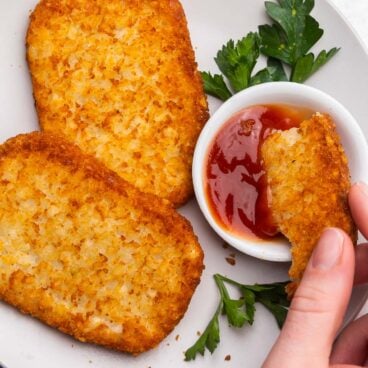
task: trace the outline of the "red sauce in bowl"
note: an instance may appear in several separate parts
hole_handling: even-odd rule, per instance
[[[287,130],[293,127],[298,127],[302,121],[310,117],[312,113],[309,109],[286,105],[257,105],[241,110],[228,120],[217,134],[208,151],[208,159],[205,172],[207,201],[213,216],[220,225],[227,230],[239,236],[251,236],[266,239],[276,236],[278,232],[277,227],[273,222],[267,198],[267,182],[261,159],[260,150],[263,142],[274,130]]]

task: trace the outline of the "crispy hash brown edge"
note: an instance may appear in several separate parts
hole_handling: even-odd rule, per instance
[[[71,173],[79,171],[84,172],[86,178],[92,178],[106,186],[106,191],[113,191],[124,197],[128,197],[131,202],[132,206],[138,206],[161,220],[167,232],[175,232],[180,239],[187,238],[196,249],[197,257],[189,262],[184,263],[183,279],[184,291],[179,297],[174,299],[179,303],[175,306],[176,313],[167,313],[167,319],[160,324],[161,331],[148,338],[139,330],[133,318],[124,324],[124,330],[129,330],[121,340],[109,339],[109,336],[102,335],[95,329],[85,334],[78,330],[78,318],[76,317],[68,320],[55,316],[48,310],[36,305],[25,306],[17,292],[16,286],[24,277],[18,270],[12,275],[9,282],[10,287],[1,292],[0,298],[19,309],[22,313],[31,315],[67,334],[71,335],[80,341],[99,344],[112,349],[130,353],[136,355],[155,347],[171,332],[181,319],[186,311],[195,290],[200,281],[201,274],[204,268],[203,262],[204,254],[193,231],[190,222],[183,217],[164,201],[155,196],[141,192],[107,168],[93,157],[85,154],[76,146],[67,141],[63,137],[49,133],[39,132],[34,132],[27,134],[22,134],[10,139],[0,146],[0,163],[7,158],[21,159],[30,155],[35,152],[44,154],[48,160],[65,166]]]

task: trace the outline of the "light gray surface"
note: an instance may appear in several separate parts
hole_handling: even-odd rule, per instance
[[[332,0],[331,1],[351,24],[361,39],[362,39],[368,49],[368,25],[367,21],[368,11],[368,0]]]

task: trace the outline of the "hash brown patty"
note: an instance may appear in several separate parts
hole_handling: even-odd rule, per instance
[[[86,152],[95,156],[126,180],[143,190],[167,199],[177,206],[187,201],[192,194],[191,163],[196,140],[208,116],[207,104],[200,76],[197,70],[184,12],[178,0],[41,0],[31,15],[27,38],[27,57],[32,77],[35,100],[40,123],[42,129],[64,135]]]
[[[350,186],[350,179],[348,162],[334,124],[328,115],[316,113],[308,120],[302,122],[299,128],[293,128],[286,131],[273,133],[266,139],[262,147],[262,152],[270,193],[270,199],[272,214],[280,232],[288,238],[291,244],[292,262],[289,275],[293,283],[288,286],[288,294],[292,296],[302,276],[314,248],[324,229],[328,227],[337,227],[343,229],[351,238],[355,244],[357,239],[357,231],[349,210],[347,196]]]
[[[80,340],[103,345],[115,349],[137,354],[154,347],[174,328],[185,312],[202,273],[203,265],[203,253],[192,230],[190,223],[158,197],[140,192],[94,158],[83,153],[74,145],[59,137],[49,133],[31,133],[12,138],[0,147],[0,290],[0,298],[27,313]]]

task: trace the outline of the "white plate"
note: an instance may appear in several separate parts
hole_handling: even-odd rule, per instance
[[[205,251],[206,270],[185,316],[173,333],[162,342],[159,347],[136,358],[91,345],[80,343],[56,331],[4,304],[0,304],[0,360],[9,368],[62,368],[66,367],[91,368],[107,368],[128,367],[132,368],[237,367],[259,367],[278,334],[278,329],[271,315],[260,306],[257,310],[255,325],[239,330],[229,330],[225,321],[221,321],[221,344],[212,356],[207,352],[204,358],[198,356],[195,362],[187,363],[183,361],[183,351],[191,345],[197,337],[196,332],[203,330],[215,308],[218,295],[211,275],[218,272],[247,283],[277,281],[286,279],[288,265],[260,261],[222,247],[222,242],[207,225],[196,204],[193,200],[180,211],[190,219]],[[19,133],[38,129],[29,76],[25,60],[24,42],[29,14],[37,0],[0,0],[0,82],[0,141]],[[322,41],[318,42],[318,49],[341,46],[342,50],[330,63],[308,81],[309,84],[327,92],[344,104],[356,118],[366,136],[368,135],[368,112],[366,101],[368,93],[368,57],[354,34],[332,7],[324,0],[319,0],[313,13],[326,31]],[[262,0],[182,0],[187,16],[192,39],[200,69],[217,71],[212,56],[230,38],[238,39],[266,21]],[[362,288],[355,290],[347,316],[349,320],[358,312],[365,300],[366,290]],[[231,253],[236,254],[236,266],[229,265],[225,259]],[[211,112],[220,105],[214,99],[210,99]],[[231,355],[231,361],[223,360],[227,354]]]

